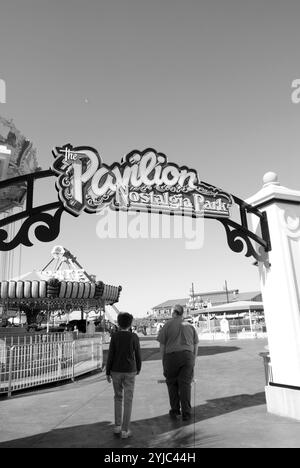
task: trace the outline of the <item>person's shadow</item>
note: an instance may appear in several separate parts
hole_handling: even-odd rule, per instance
[[[246,408],[265,404],[265,393],[261,392],[253,395],[244,394],[209,400],[204,404],[196,406],[191,420],[187,422],[177,421],[172,421],[167,413],[155,417],[132,421],[131,427],[134,437],[127,439],[122,439],[113,435],[112,431],[113,427],[112,423],[107,421],[91,424],[55,429],[51,431],[24,438],[0,443],[0,448],[74,448],[126,448],[130,447],[141,448],[151,448],[155,447],[166,448],[182,448],[207,446],[214,441],[214,436],[204,436],[198,424],[205,420]]]
[[[234,352],[239,350],[240,348],[236,346],[230,346],[215,345],[211,346],[198,346],[198,356],[208,356],[226,353]],[[155,346],[157,347],[141,348],[141,354],[143,362],[161,360],[161,355],[160,351],[159,346]],[[108,350],[103,350],[103,359],[104,365],[107,360]]]

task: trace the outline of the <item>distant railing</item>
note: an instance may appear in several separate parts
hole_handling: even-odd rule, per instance
[[[73,332],[74,339],[84,339],[91,338],[102,337],[102,340],[103,344],[111,342],[110,341],[111,336],[109,332],[96,332],[92,334],[84,333],[78,333],[77,336],[75,332]]]
[[[73,340],[38,340],[29,344],[16,344],[9,346],[0,343],[0,392],[11,396],[12,392],[41,385],[69,379],[74,380],[76,376],[99,369],[103,368],[103,346],[102,337],[92,338]]]
[[[265,332],[267,328],[263,325],[257,324],[249,325],[234,325],[230,324],[229,327],[230,333],[235,334],[246,330],[247,331]],[[213,330],[216,332],[221,331],[221,326],[219,325],[209,325],[209,323],[205,322],[199,322],[199,325],[196,325],[196,329],[197,329],[199,333],[204,332],[208,330]]]
[[[228,339],[258,338],[262,338],[266,336],[266,329],[265,325],[259,324],[245,325],[237,325],[229,324],[229,333],[223,333],[222,329],[220,325],[214,325],[206,321],[197,323],[196,328],[197,332],[200,339],[222,339],[222,337]]]

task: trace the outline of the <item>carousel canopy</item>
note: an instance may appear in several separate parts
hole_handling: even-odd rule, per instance
[[[95,275],[89,275],[70,251],[61,246],[55,246],[52,251],[52,260],[41,270],[35,270],[25,274],[17,278],[0,282],[0,304],[7,310],[18,308],[21,310],[26,307],[43,310],[49,310],[53,311],[58,310],[70,311],[76,309],[99,309],[109,305],[113,305],[118,302],[122,288],[121,286],[115,286],[106,284],[101,281],[96,281]],[[52,270],[48,268],[52,265]]]
[[[121,286],[114,286],[105,284],[101,281],[96,282],[60,281],[56,279],[47,281],[42,280],[8,281],[4,281],[0,282],[0,305],[10,307],[18,307],[34,305],[41,308],[45,305],[45,309],[61,309],[79,307],[100,307],[106,305],[112,305],[119,301],[120,294],[122,289]]]

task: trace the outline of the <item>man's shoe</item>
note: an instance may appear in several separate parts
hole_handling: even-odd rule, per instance
[[[189,413],[185,413],[184,415],[183,413],[182,420],[185,421],[190,421],[192,417],[193,416]]]
[[[126,439],[132,436],[132,432],[129,430],[127,431],[122,431],[121,433],[121,437],[122,439]]]

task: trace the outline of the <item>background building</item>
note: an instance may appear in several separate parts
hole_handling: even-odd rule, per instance
[[[197,311],[204,312],[214,307],[220,307],[219,312],[220,314],[222,311],[222,305],[241,302],[244,301],[257,303],[262,301],[262,296],[260,291],[246,292],[240,293],[238,289],[231,289],[233,290],[221,291],[215,291],[199,293],[191,293],[189,297],[176,299],[170,299],[152,308],[152,318],[170,318],[172,313],[172,309],[177,303],[183,306],[186,314],[197,313]],[[224,307],[224,314],[226,311],[226,307]]]

